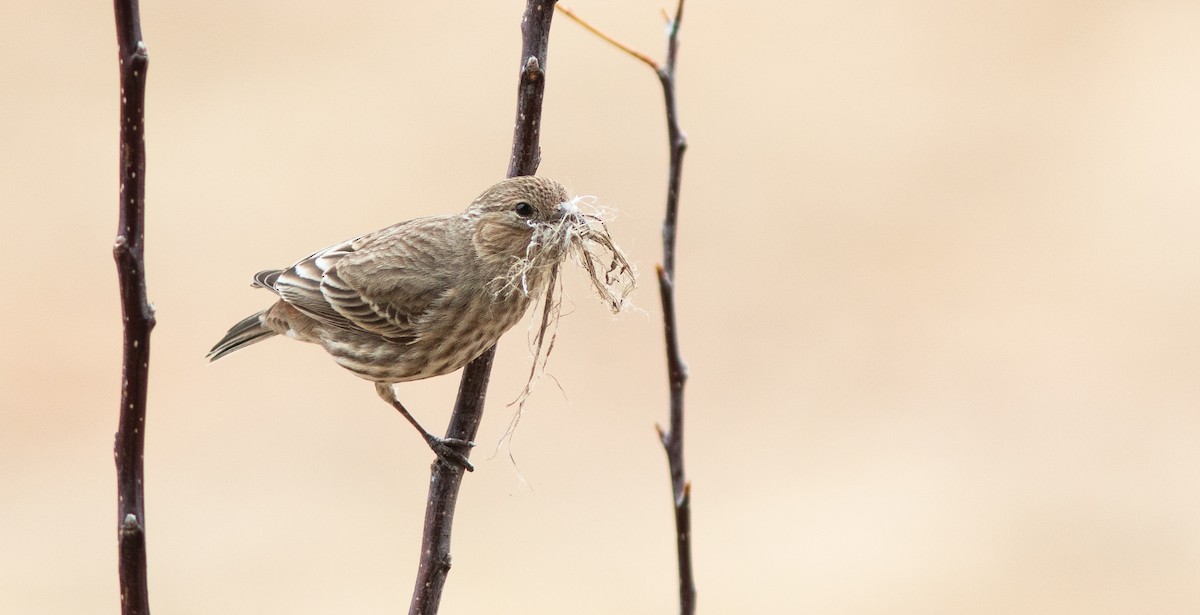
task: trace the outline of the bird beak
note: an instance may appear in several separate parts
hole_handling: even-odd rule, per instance
[[[579,209],[572,199],[558,204],[557,209],[558,218],[563,219],[579,213]]]

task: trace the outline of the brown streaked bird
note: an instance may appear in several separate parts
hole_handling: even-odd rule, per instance
[[[463,452],[472,443],[435,436],[422,427],[396,397],[392,384],[442,375],[457,370],[481,354],[522,318],[531,301],[545,291],[554,270],[563,260],[586,223],[559,183],[542,177],[516,177],[489,187],[462,213],[409,220],[326,248],[283,270],[269,270],[256,273],[253,286],[265,288],[280,296],[276,304],[235,324],[207,355],[211,361],[277,334],[321,345],[339,365],[376,384],[378,395],[400,412],[422,435],[437,455],[472,470]]]

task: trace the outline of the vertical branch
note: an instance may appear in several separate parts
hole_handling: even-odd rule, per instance
[[[683,390],[688,374],[679,346],[674,291],[678,210],[683,156],[687,146],[686,138],[679,124],[675,93],[675,70],[678,47],[678,35],[685,0],[679,0],[674,17],[669,21],[666,62],[661,65],[646,55],[629,47],[590,24],[565,7],[559,6],[560,11],[603,40],[647,65],[656,73],[663,91],[667,123],[669,151],[669,171],[666,210],[662,227],[663,247],[663,263],[656,268],[663,311],[670,398],[669,430],[657,427],[660,439],[668,458],[676,526],[676,540],[679,577],[680,612],[684,615],[694,615],[696,595],[692,566],[690,512],[690,483],[686,477],[683,458],[683,423],[684,417]]]
[[[145,184],[144,105],[148,58],[141,34],[138,0],[114,0],[119,50],[121,94],[120,117],[120,164],[119,223],[113,251],[117,266],[123,318],[123,376],[119,424],[114,447],[118,484],[118,531],[120,595],[123,615],[149,615],[147,578],[143,486],[143,458],[150,333],[155,324],[155,315],[147,297],[144,262],[144,206]]]
[[[684,615],[692,615],[695,611],[696,593],[692,568],[690,510],[690,485],[685,474],[683,454],[683,425],[684,417],[683,390],[688,374],[679,346],[674,294],[677,226],[683,155],[687,146],[686,137],[679,126],[675,92],[675,70],[678,46],[678,34],[685,0],[679,0],[674,18],[670,22],[666,63],[656,70],[663,90],[668,132],[669,154],[669,172],[666,209],[662,228],[663,242],[663,263],[657,270],[663,312],[670,395],[670,410],[669,429],[665,432],[659,427],[660,439],[668,457],[676,525],[676,540],[679,577],[680,612]]]
[[[540,123],[545,81],[545,72],[550,28],[556,0],[528,0],[521,22],[522,42],[514,136],[508,171],[508,177],[535,174],[540,162]],[[450,547],[452,526],[457,498],[461,485],[463,470],[438,458],[432,466],[418,573],[409,611],[410,615],[432,615],[438,611],[441,596],[451,564]],[[482,416],[487,389],[495,353],[494,345],[464,368],[455,405],[445,437],[472,441],[476,436]]]

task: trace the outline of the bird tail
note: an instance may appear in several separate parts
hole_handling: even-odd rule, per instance
[[[263,310],[244,319],[232,327],[227,333],[210,351],[207,356],[211,362],[237,350],[263,340],[276,334],[274,331],[267,329],[264,323],[264,318],[267,310]]]

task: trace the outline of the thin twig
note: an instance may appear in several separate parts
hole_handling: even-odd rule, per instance
[[[664,317],[664,328],[670,390],[670,429],[665,433],[659,428],[660,439],[667,454],[671,478],[676,527],[677,556],[679,569],[680,612],[684,615],[693,615],[696,607],[696,592],[693,573],[691,548],[690,498],[691,486],[685,474],[683,452],[684,416],[683,391],[687,376],[687,369],[682,357],[679,345],[674,295],[677,227],[683,156],[687,147],[686,136],[679,125],[675,91],[675,72],[678,47],[678,36],[685,0],[679,0],[668,36],[666,62],[657,72],[663,90],[668,132],[669,154],[669,173],[666,210],[663,225],[663,265],[657,269]]]
[[[601,39],[607,42],[623,52],[628,54],[649,66],[653,70],[658,71],[659,69],[657,62],[648,56],[617,40],[580,17],[572,10],[562,5],[556,5],[557,10]]]
[[[528,0],[522,19],[523,39],[518,86],[517,109],[512,150],[508,171],[508,177],[535,174],[540,162],[539,135],[550,27],[556,0]],[[432,615],[437,613],[451,563],[450,552],[452,526],[457,498],[463,476],[462,469],[439,458],[432,465],[418,573],[409,611],[410,615]],[[464,369],[455,405],[445,437],[474,441],[482,416],[488,383],[495,353],[494,345]]]
[[[680,351],[674,297],[676,242],[683,155],[687,146],[686,137],[679,125],[675,94],[675,70],[678,47],[678,36],[685,0],[679,0],[673,19],[669,19],[666,62],[660,65],[649,57],[626,46],[563,7],[558,9],[603,40],[649,65],[658,77],[664,94],[670,159],[666,211],[662,227],[663,245],[663,264],[656,268],[662,302],[670,394],[669,430],[656,426],[661,442],[667,454],[671,479],[676,528],[677,555],[679,570],[680,612],[684,615],[694,615],[696,596],[691,556],[690,483],[686,477],[683,456],[683,422],[684,418],[683,391],[687,376],[687,370]]]
[[[143,478],[143,461],[150,333],[155,324],[155,315],[147,297],[144,261],[144,202],[145,188],[144,105],[148,57],[141,33],[138,0],[114,0],[120,63],[121,102],[120,107],[120,158],[119,223],[113,251],[117,267],[123,317],[123,375],[119,424],[114,445],[114,456],[117,469],[119,576],[121,606],[123,615],[149,615],[146,556]]]

